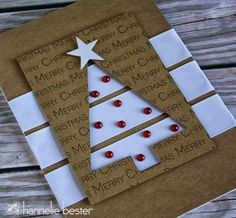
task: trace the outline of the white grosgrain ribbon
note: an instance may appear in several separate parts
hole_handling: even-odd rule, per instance
[[[36,158],[41,168],[42,169],[43,169],[52,165],[66,158],[66,157],[62,149],[53,133],[53,132],[50,127],[47,127],[30,134],[26,136],[26,139]]]
[[[73,171],[70,166],[71,165],[66,165],[64,166],[59,168],[45,175],[46,179],[50,186],[54,194],[61,209],[63,209],[86,198],[86,196],[83,189],[78,181],[76,181]]]
[[[226,106],[223,102],[221,98],[216,94],[192,106],[192,108],[198,118],[208,133],[211,138],[223,133],[224,132],[236,126],[236,122],[235,119]]]
[[[34,92],[29,92],[25,94],[17,97],[10,101],[9,102],[10,107],[14,114],[22,131],[24,132],[28,130],[32,129],[43,124],[47,122],[47,120],[41,110],[39,106],[33,93]]]

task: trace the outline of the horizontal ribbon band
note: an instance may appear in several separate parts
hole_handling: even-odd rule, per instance
[[[45,127],[47,128],[42,129],[31,134],[25,137],[36,158],[41,168],[42,169],[43,169],[52,165],[66,158],[66,157],[61,147],[57,141],[50,127]]]
[[[188,102],[189,102],[209,92],[214,90],[214,89],[205,75],[198,65],[196,61],[192,61],[170,72],[170,74],[173,78]]]
[[[219,96],[220,95],[215,95],[213,96],[208,98],[192,106],[192,108],[198,118],[208,133],[211,138],[216,136],[236,126],[236,122],[235,119],[222,100]]]
[[[75,180],[75,176],[73,175],[73,171],[70,166],[71,165],[66,165],[64,166],[59,168],[45,175],[46,179],[52,190],[54,194],[61,209],[63,209],[86,198],[86,196],[83,190],[78,181]]]
[[[156,51],[165,67],[168,68],[182,61],[191,57],[192,57],[191,53],[189,52],[187,48],[174,29],[172,29],[151,38],[150,42],[155,50]]]
[[[33,93],[34,92],[29,92],[16,98],[10,101],[9,102],[10,107],[16,118],[18,123],[21,128],[22,131],[25,132],[28,130],[32,129],[43,124],[47,122],[47,120],[44,116],[39,106]]]

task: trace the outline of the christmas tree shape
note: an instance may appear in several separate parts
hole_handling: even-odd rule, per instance
[[[173,119],[160,117],[163,116],[163,112],[158,109],[154,106],[131,90],[126,91],[124,89],[126,86],[121,83],[112,76],[95,65],[88,66],[88,88],[90,95],[89,100],[90,104],[102,99],[106,100],[89,109],[90,135],[90,139],[91,147],[97,151],[91,153],[91,164],[92,170],[96,170],[127,157],[131,156],[135,164],[140,171],[145,170],[159,163],[160,159],[154,153],[152,147],[153,144],[180,132],[183,129]],[[122,89],[124,90],[121,94],[107,99],[107,96],[111,96],[118,92]],[[159,122],[153,124],[151,121],[159,118]],[[145,122],[150,123],[143,127],[142,126]],[[95,91],[98,95],[93,95]],[[119,140],[115,139],[119,135]],[[98,146],[100,149],[96,150]]]

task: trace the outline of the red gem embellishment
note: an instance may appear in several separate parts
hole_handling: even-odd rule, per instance
[[[142,154],[138,154],[136,157],[137,160],[140,161],[144,161],[145,160],[145,156]]]
[[[152,109],[150,107],[146,107],[145,109],[144,107],[144,113],[147,114],[147,115],[152,113]]]
[[[122,101],[120,100],[115,100],[113,104],[114,104],[115,107],[121,107],[122,105]]]
[[[108,75],[102,77],[102,81],[105,83],[108,83],[110,80],[110,76],[106,76]]]
[[[97,91],[92,91],[90,94],[90,96],[95,98],[99,96],[101,94]]]
[[[124,121],[118,121],[118,124],[117,122],[118,127],[123,128],[127,125],[126,124]]]
[[[143,133],[143,135],[145,138],[149,138],[151,136],[151,132],[149,130],[145,130]]]
[[[99,121],[95,123],[94,126],[96,129],[101,129],[103,127],[103,123]]]
[[[176,124],[174,124],[170,126],[170,130],[174,132],[177,132],[179,130],[179,126]]]
[[[115,154],[111,151],[107,151],[105,154],[105,157],[108,158],[112,158],[114,155]]]

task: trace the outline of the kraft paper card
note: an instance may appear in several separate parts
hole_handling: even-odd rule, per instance
[[[80,32],[74,36],[57,41],[49,45],[22,56],[18,60],[33,91],[54,130],[66,153],[69,157],[69,161],[76,171],[78,177],[81,181],[86,193],[89,193],[89,199],[91,203],[96,203],[119,192],[164,172],[167,170],[179,165],[210,151],[215,148],[214,142],[208,137],[207,133],[194,114],[189,104],[185,101],[184,97],[156,54],[144,32],[135,17],[131,13],[127,13],[112,18],[102,23]],[[82,67],[77,58],[69,56],[65,53],[76,47],[74,42],[75,36],[87,43],[97,39],[98,41],[94,51],[105,59],[103,60],[94,62],[104,70],[110,73],[138,94],[175,119],[182,125],[184,130],[176,136],[177,143],[167,146],[161,146],[156,141],[156,145],[153,149],[156,156],[160,158],[161,162],[149,170],[147,169],[140,174],[131,160],[126,160],[127,164],[111,170],[104,176],[103,169],[92,172],[90,162],[90,137],[88,129],[90,125],[88,119],[83,119],[76,125],[72,125],[68,128],[62,130],[57,128],[60,125],[67,123],[80,114],[80,116],[89,117],[88,91],[87,86],[87,68],[81,70]],[[101,184],[109,182],[113,182],[118,178],[122,178],[123,182],[118,183],[108,189],[100,188]],[[133,64],[133,70],[128,73],[121,75],[117,73],[122,69],[126,69]],[[145,79],[137,80],[141,74],[148,74],[148,72],[157,72]],[[76,153],[74,152],[76,144],[89,146],[84,150],[77,149]],[[191,146],[194,148],[190,150],[184,150],[180,154],[175,151]],[[86,165],[80,169],[76,168],[82,162],[88,160]],[[127,177],[127,171],[130,171],[137,175],[131,178]],[[164,161],[164,158],[170,154],[174,154],[173,159]],[[91,174],[96,174],[96,179],[86,181]],[[75,93],[75,90],[81,90],[67,98],[63,97],[67,93]],[[192,129],[199,129],[193,134],[187,134]],[[67,141],[72,135],[76,135],[74,140]],[[77,65],[73,70],[69,65]],[[139,63],[147,61],[148,65]],[[175,105],[182,105],[176,109]],[[48,102],[56,102],[49,105]],[[96,134],[101,134],[98,130]],[[111,37],[103,38],[108,35]]]
[[[187,49],[152,1],[131,0],[127,1],[116,0],[112,1],[104,0],[98,2],[93,1],[81,1],[62,10],[50,14],[41,19],[0,35],[0,45],[5,55],[0,58],[0,84],[32,150],[35,154],[56,197],[61,208],[91,207],[90,203],[94,204],[92,216],[109,216],[111,211],[118,216],[175,217],[236,187],[234,173],[235,167],[235,120],[223,103]],[[101,134],[107,123],[99,130],[93,125],[97,118],[102,117],[109,119],[109,114],[104,114],[103,110],[113,111],[111,105],[118,99],[123,99],[121,108],[132,109],[133,105],[139,105],[141,109],[146,105],[153,110],[150,117],[141,115],[141,111],[135,111],[135,116],[128,122],[131,115],[125,110],[126,126],[122,122],[110,130],[111,136]],[[102,57],[102,59],[91,61],[81,70],[80,58],[66,54],[77,49],[76,37],[87,44],[93,45],[94,58]],[[113,81],[110,89],[100,88],[102,96],[98,100],[88,97],[90,87],[94,85],[97,78],[105,75]],[[129,150],[122,146],[123,142],[144,145],[139,151],[135,145]],[[43,137],[48,147],[38,142]],[[151,134],[150,141],[145,141],[145,135]],[[125,107],[128,100],[134,103],[129,107]],[[64,183],[57,180],[65,174]],[[174,123],[179,128],[171,132]],[[114,116],[118,117],[119,113],[114,109]],[[120,149],[124,151],[118,159]],[[121,124],[125,128],[118,128]],[[88,15],[85,20],[84,13]],[[96,92],[90,94],[96,96]],[[200,189],[202,194],[198,195]]]

